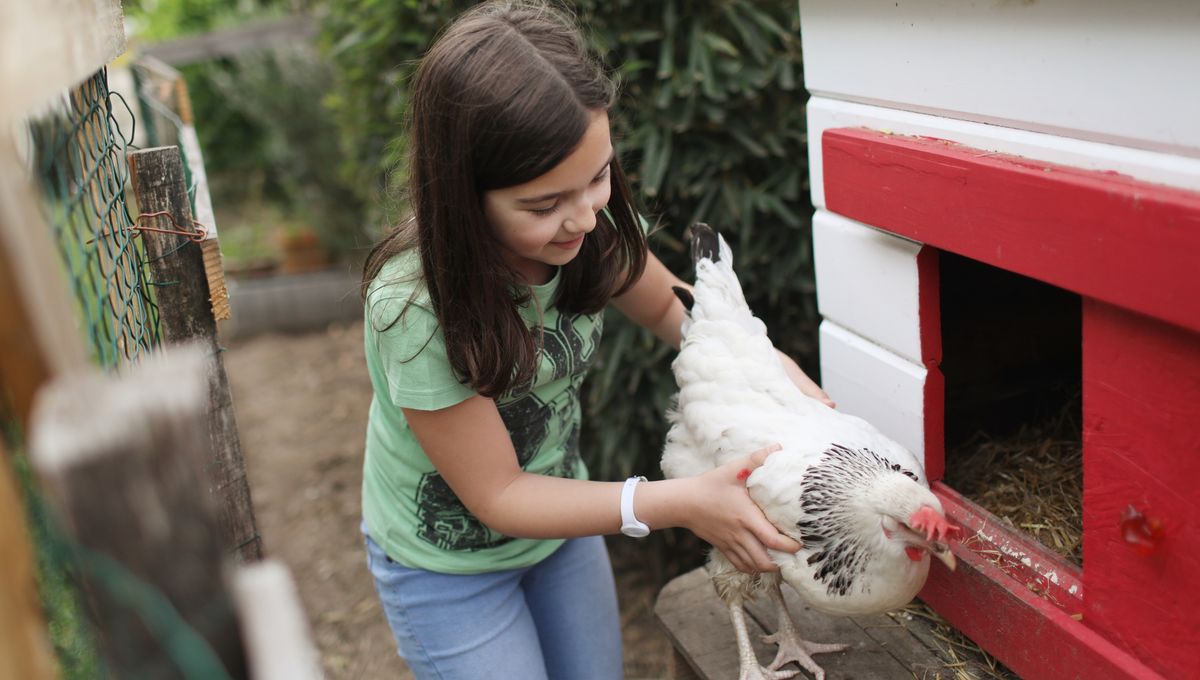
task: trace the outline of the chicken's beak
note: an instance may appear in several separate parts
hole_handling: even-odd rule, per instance
[[[930,545],[929,551],[931,555],[943,562],[949,570],[954,571],[956,568],[956,559],[948,545],[934,540]]]

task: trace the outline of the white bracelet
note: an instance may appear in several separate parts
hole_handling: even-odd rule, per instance
[[[647,536],[651,531],[645,523],[639,521],[634,514],[633,505],[634,491],[637,484],[647,479],[643,476],[629,477],[625,482],[622,492],[620,505],[622,520],[621,532],[628,536],[638,538]]]

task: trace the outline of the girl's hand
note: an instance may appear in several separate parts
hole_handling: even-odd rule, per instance
[[[767,553],[767,548],[793,553],[801,549],[801,544],[783,534],[769,522],[761,510],[750,497],[744,481],[753,470],[762,465],[768,456],[781,448],[777,443],[694,478],[696,506],[695,511],[685,525],[698,536],[718,549],[740,571],[747,573],[779,570]]]
[[[805,395],[820,401],[830,408],[836,408],[836,404],[821,387],[805,374],[792,358],[780,351],[776,350],[788,376]]]

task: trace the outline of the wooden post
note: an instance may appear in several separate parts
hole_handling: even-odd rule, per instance
[[[158,305],[161,336],[165,343],[198,342],[215,358],[208,366],[209,416],[212,457],[207,469],[219,507],[220,524],[227,549],[246,561],[254,561],[262,558],[261,539],[258,534],[236,426],[229,385],[216,337],[216,326],[210,303],[204,262],[200,247],[182,236],[144,231],[143,238],[149,260]],[[178,225],[190,230],[192,219],[179,150],[173,146],[131,152],[128,157],[133,186],[141,213],[168,211]],[[169,220],[161,218],[155,224],[143,224],[160,228],[174,228]]]
[[[31,420],[30,455],[50,503],[74,540],[79,569],[103,651],[114,677],[222,677],[222,669],[233,679],[248,677],[233,602],[222,581],[228,559],[220,543],[212,498],[195,484],[208,451],[206,409],[209,348],[203,345],[174,349],[145,359],[120,378],[90,372],[56,380],[41,391]]]
[[[83,80],[123,53],[126,46],[121,0],[44,0],[36,3],[16,2],[0,2],[0,82],[6,95],[0,99],[0,127],[16,121],[32,110],[59,95],[62,91]],[[7,134],[12,128],[1,127]]]
[[[4,556],[0,561],[0,678],[27,678],[31,680],[51,680],[56,677],[54,664],[46,634],[44,618],[40,609],[34,575],[34,561],[21,500],[3,445],[0,440],[0,555]]]
[[[232,580],[232,587],[236,601],[251,673],[254,680],[319,680],[323,677],[319,652],[312,641],[306,617],[293,580],[285,565],[277,560],[268,559],[238,568]]]

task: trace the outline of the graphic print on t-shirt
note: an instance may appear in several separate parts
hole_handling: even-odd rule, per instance
[[[545,327],[540,363],[533,390],[511,390],[497,399],[497,407],[515,448],[519,464],[524,468],[547,446],[562,449],[562,460],[541,474],[573,478],[579,464],[579,431],[576,414],[579,408],[579,391],[602,334],[602,315],[580,315],[558,314],[552,327]],[[425,473],[419,483],[416,495],[419,520],[419,537],[443,550],[472,551],[498,546],[512,539],[484,526],[462,503],[437,472]],[[553,383],[568,378],[569,386],[564,389]],[[554,384],[554,390],[543,389]]]

